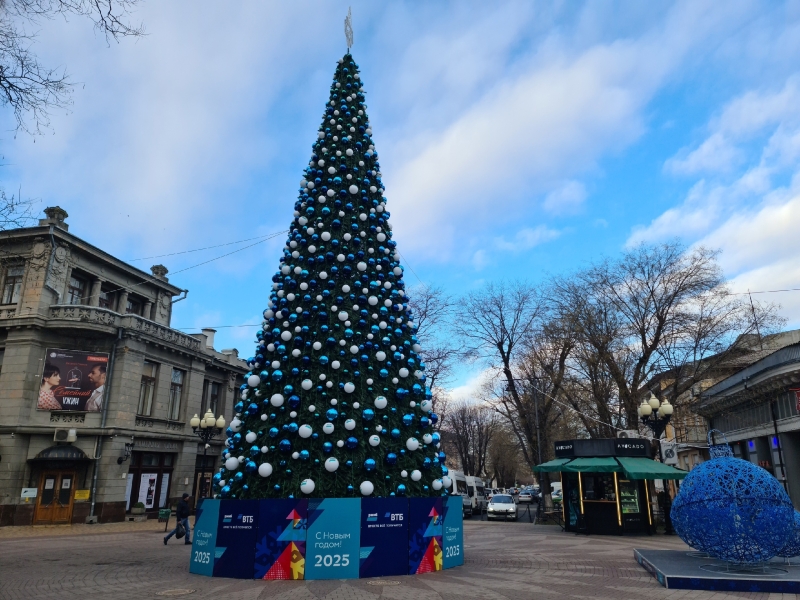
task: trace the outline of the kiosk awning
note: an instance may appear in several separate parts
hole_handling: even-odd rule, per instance
[[[622,470],[619,464],[613,457],[583,457],[574,459],[560,469],[565,472],[589,472],[602,473],[621,472]]]
[[[637,457],[617,457],[624,470],[625,474],[632,479],[684,479],[688,474],[688,472],[674,468],[668,465],[645,458]]]
[[[560,458],[549,461],[533,467],[533,470],[537,472],[557,472],[561,471],[564,464],[568,463],[572,459],[566,458]]]

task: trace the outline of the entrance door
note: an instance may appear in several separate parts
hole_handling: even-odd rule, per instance
[[[46,471],[41,476],[34,519],[34,524],[67,524],[71,522],[74,495],[73,491],[75,476],[74,472]]]

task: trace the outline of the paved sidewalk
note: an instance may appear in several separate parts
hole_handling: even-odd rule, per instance
[[[0,528],[0,540],[19,538],[96,535],[106,533],[149,532],[159,532],[164,534],[165,525],[169,525],[168,531],[174,528],[176,524],[175,517],[171,516],[168,524],[163,522],[159,523],[157,519],[152,519],[140,522],[123,522],[99,524],[86,524],[64,525],[1,527]],[[194,528],[194,518],[193,515],[190,519],[190,527]]]
[[[71,535],[50,530],[51,536],[38,533],[0,539],[0,599],[139,600],[167,595],[178,597],[172,590],[194,590],[181,597],[220,600],[379,600],[566,600],[574,598],[628,600],[755,598],[777,600],[781,595],[697,592],[664,589],[632,559],[633,547],[688,549],[678,538],[665,536],[641,537],[579,536],[560,532],[559,528],[518,523],[491,523],[465,522],[465,566],[446,571],[418,576],[391,577],[387,580],[311,581],[298,582],[237,580],[207,578],[187,573],[191,549],[180,543],[162,545],[163,525],[155,522],[74,527]]]

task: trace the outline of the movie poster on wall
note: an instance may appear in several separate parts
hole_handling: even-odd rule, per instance
[[[101,412],[106,380],[106,373],[109,357],[108,353],[100,353],[55,349],[46,349],[41,374],[39,393],[37,403],[37,410],[79,411]]]
[[[142,474],[141,477],[138,498],[138,502],[142,502],[145,506],[146,509],[151,509],[155,506],[156,484],[158,475],[154,473]]]

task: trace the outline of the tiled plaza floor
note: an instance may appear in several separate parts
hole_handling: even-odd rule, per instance
[[[388,582],[378,580],[286,582],[272,582],[213,579],[188,574],[189,547],[175,541],[165,547],[162,542],[164,525],[153,522],[48,529],[0,528],[0,600],[35,599],[117,600],[173,597],[221,599],[330,600],[430,600],[538,600],[577,598],[641,599],[746,598],[781,599],[781,595],[700,592],[663,589],[632,558],[633,547],[688,549],[679,539],[662,535],[650,537],[587,537],[563,533],[555,526],[536,526],[525,523],[491,523],[476,521],[465,522],[465,566],[443,572],[411,577],[394,577]],[[168,594],[173,590],[195,590],[183,596]]]

